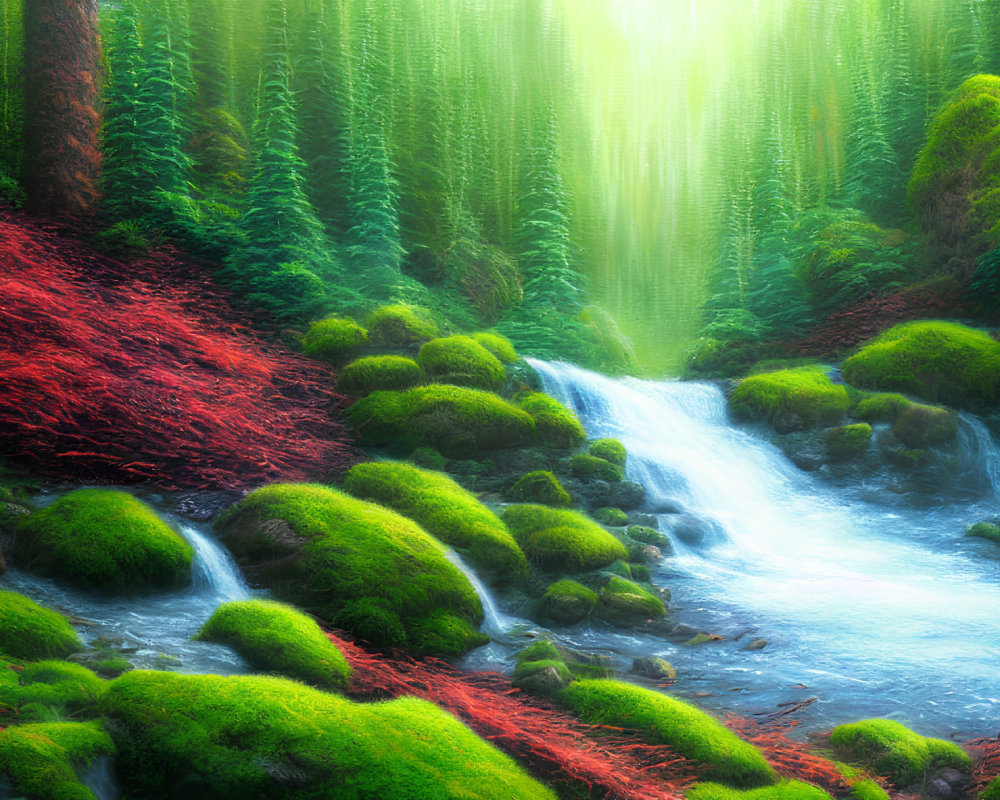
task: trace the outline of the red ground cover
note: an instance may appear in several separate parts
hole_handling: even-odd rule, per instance
[[[350,465],[354,459],[342,428],[331,420],[330,412],[340,398],[331,389],[328,369],[262,341],[242,325],[206,278],[165,250],[128,266],[100,256],[57,230],[8,212],[0,214],[0,456],[29,465],[33,472],[64,479],[127,482],[151,481],[166,487],[245,488],[269,481],[317,478]]]

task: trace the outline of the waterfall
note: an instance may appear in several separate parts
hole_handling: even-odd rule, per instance
[[[194,565],[194,588],[213,596],[221,603],[249,598],[249,588],[229,552],[222,547],[215,538],[190,524],[180,523],[177,527],[181,534],[195,550]]]
[[[482,625],[483,631],[494,639],[503,639],[515,626],[525,621],[506,615],[500,611],[493,596],[477,575],[454,550],[448,549],[445,554],[449,561],[453,564],[466,576],[478,595],[482,605],[484,617]]]

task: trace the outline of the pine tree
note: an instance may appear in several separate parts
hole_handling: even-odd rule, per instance
[[[24,70],[24,37],[22,0],[0,0],[0,179],[14,180],[20,178],[23,158]]]
[[[142,61],[142,49],[138,27],[138,12],[134,0],[125,0],[110,20],[111,39],[108,51],[108,67],[109,73],[102,146],[104,159],[103,182],[104,207],[113,216],[124,219],[135,210],[136,175],[135,171],[140,145],[137,124],[139,100],[139,77]]]

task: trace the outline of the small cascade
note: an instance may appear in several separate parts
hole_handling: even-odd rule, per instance
[[[973,415],[966,413],[959,413],[959,446],[970,482],[974,485],[983,484],[995,501],[1000,501],[1000,447],[983,422]]]
[[[250,596],[250,590],[229,552],[223,548],[213,536],[190,524],[180,523],[177,527],[181,534],[195,550],[194,569],[194,589],[214,595],[220,603],[245,599]]]
[[[82,782],[92,791],[97,800],[119,800],[120,794],[113,772],[113,763],[111,758],[107,756],[100,756],[86,770],[81,777]]]
[[[445,554],[449,561],[457,567],[466,577],[475,590],[481,601],[484,616],[482,630],[493,639],[502,639],[516,626],[525,622],[507,615],[500,611],[492,595],[477,575],[454,550],[448,549]]]

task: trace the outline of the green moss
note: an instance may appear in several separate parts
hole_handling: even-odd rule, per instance
[[[514,505],[504,511],[503,519],[529,559],[543,569],[572,572],[582,572],[606,566],[616,560],[627,558],[627,552],[622,544],[593,521],[574,511],[555,509],[540,505]]]
[[[913,403],[902,395],[897,393],[879,393],[863,398],[850,413],[854,418],[871,423],[876,422],[885,422],[894,423],[901,413]]]
[[[456,635],[444,650],[458,653],[485,641],[472,627],[483,619],[480,601],[465,576],[444,556],[444,547],[409,519],[389,510],[320,485],[280,484],[258,489],[227,511],[218,522],[219,530],[236,557],[246,564],[253,577],[271,586],[278,597],[308,609],[324,619],[342,624],[345,618],[337,614],[351,604],[367,598],[384,602],[383,611],[387,618],[395,616],[406,633],[406,645],[415,652],[437,651],[441,636],[428,637],[425,623],[432,618],[447,635]],[[455,627],[438,612],[457,619],[463,625]],[[400,643],[371,641],[379,647]]]
[[[251,600],[226,603],[217,609],[201,629],[196,639],[227,644],[237,651],[255,669],[274,673],[301,680],[317,687],[338,690],[346,689],[351,670],[339,650],[312,619],[291,606],[264,600]]]
[[[557,400],[541,392],[524,391],[517,394],[515,398],[516,404],[530,415],[534,421],[538,441],[545,446],[561,449],[571,449],[583,443],[587,437],[583,427],[573,412]]]
[[[344,488],[354,496],[387,506],[417,522],[424,530],[463,554],[476,566],[508,578],[521,577],[526,571],[527,565],[524,554],[501,520],[467,491],[446,475],[395,462],[371,462],[357,465],[346,474]]]
[[[667,613],[661,600],[639,585],[630,580],[616,575],[612,577],[601,591],[599,611],[601,616],[615,620],[636,620],[661,618]]]
[[[573,679],[573,675],[561,652],[551,640],[543,639],[533,643],[521,651],[518,655],[511,682],[519,688],[534,694],[557,696]]]
[[[448,461],[442,454],[433,448],[425,447],[415,449],[410,455],[409,459],[412,463],[421,468],[439,471],[443,471],[447,468]]]
[[[995,402],[1000,392],[1000,344],[985,333],[957,324],[937,321],[920,321],[898,325],[881,334],[843,363],[843,374],[850,383],[861,388],[906,392],[935,403],[940,402],[961,406]]]
[[[955,439],[958,430],[956,413],[943,408],[914,403],[901,412],[893,427],[893,433],[898,440],[911,449],[920,449],[947,444]]]
[[[631,576],[634,580],[647,583],[651,581],[651,573],[649,568],[647,565],[639,563],[632,563],[628,566],[630,567]]]
[[[620,509],[611,507],[603,507],[592,512],[593,518],[600,523],[612,527],[622,527],[627,525],[628,519],[627,514]]]
[[[134,665],[126,659],[122,657],[113,657],[92,662],[91,665],[95,673],[105,678],[114,678],[130,670],[134,669]]]
[[[980,522],[966,528],[966,536],[983,538],[1000,543],[1000,527],[996,524],[988,522]]]
[[[448,800],[461,797],[482,800],[555,800],[553,793],[528,777],[518,765],[431,703],[413,698],[361,705],[284,679],[256,676],[192,676],[136,671],[117,679],[104,697],[103,710],[115,723],[112,730],[119,748],[118,769],[127,796],[193,800],[235,800],[250,797],[266,800],[292,800],[296,798],[339,797],[373,800],[410,797],[425,800]]]
[[[861,457],[868,448],[872,435],[872,427],[867,423],[858,423],[832,428],[825,433],[825,442],[827,450],[831,457],[838,460],[849,460]]]
[[[0,774],[7,774],[15,790],[35,800],[94,800],[94,794],[79,779],[74,767],[88,765],[101,755],[110,755],[115,751],[112,741],[97,723],[58,722],[15,726],[0,731]]]
[[[445,338],[432,339],[420,348],[418,359],[421,366],[429,377],[435,382],[496,391],[502,387],[506,374],[503,364],[490,352],[469,336],[452,336]]]
[[[439,334],[437,326],[428,319],[426,309],[404,305],[392,305],[378,308],[368,317],[367,326],[372,342],[383,345],[403,345],[430,340]]]
[[[818,787],[797,781],[783,781],[775,785],[742,791],[714,783],[699,783],[692,787],[684,796],[689,800],[830,800],[830,795]]]
[[[66,656],[80,649],[81,645],[76,633],[65,617],[55,612],[41,607],[29,599],[13,592],[0,589],[0,652],[14,658],[29,660]]]
[[[631,525],[626,530],[626,535],[633,540],[660,548],[663,552],[668,552],[672,550],[672,543],[669,537],[662,533],[650,527],[637,525]]]
[[[502,362],[507,363],[512,363],[517,361],[518,357],[515,349],[512,343],[504,336],[500,334],[491,332],[477,332],[471,337],[480,345],[491,353]]]
[[[424,382],[424,375],[417,362],[409,358],[393,355],[379,355],[366,357],[355,360],[341,370],[337,383],[337,389],[348,394],[365,394],[379,390],[398,390],[411,388]]]
[[[562,625],[570,625],[581,621],[592,613],[598,602],[598,595],[592,590],[573,580],[565,579],[552,584],[547,589],[540,602],[539,613],[541,617]]]
[[[590,680],[575,682],[568,687],[562,698],[579,718],[589,724],[620,726],[638,730],[650,742],[669,746],[680,755],[707,766],[703,778],[742,788],[748,788],[776,784],[778,777],[757,749],[740,739],[716,720],[699,710],[663,693],[616,681]]]
[[[331,317],[311,324],[301,342],[303,352],[308,357],[337,365],[348,359],[349,355],[368,342],[368,332],[353,320]]]
[[[822,366],[816,365],[776,371],[752,376],[741,381],[729,398],[729,408],[736,419],[766,422],[780,431],[826,424],[834,424],[840,420],[851,404],[846,388],[831,382]]]
[[[617,560],[606,568],[605,572],[627,579],[632,579],[632,571],[630,565],[626,562],[622,560]]]
[[[872,719],[836,727],[831,733],[830,742],[848,759],[870,766],[878,774],[888,777],[897,787],[904,787],[922,780],[929,770],[949,767],[967,772],[972,764],[969,757],[958,745],[942,740],[923,737],[894,720]]]
[[[854,782],[851,787],[850,796],[856,800],[890,800],[888,793],[880,786],[872,780],[867,779]]]
[[[980,795],[981,800],[1000,800],[1000,775],[991,781]]]
[[[109,590],[175,586],[190,579],[193,549],[145,504],[125,492],[99,489],[81,489],[66,494],[44,509],[36,511],[19,524],[18,548],[14,554],[19,565],[84,585]]]
[[[107,684],[90,670],[78,664],[62,661],[41,661],[27,666],[20,674],[19,683],[0,685],[0,702],[22,720],[35,719],[42,720],[57,715],[76,714],[94,708]]]
[[[526,503],[538,503],[558,507],[568,507],[573,504],[571,497],[551,471],[535,471],[523,475],[508,491],[506,495],[510,501]]]
[[[627,457],[627,452],[624,446],[617,439],[609,438],[604,438],[593,441],[589,447],[589,451],[590,455],[603,459],[624,469]]]
[[[427,446],[435,448],[446,456],[462,458],[480,452],[519,446],[529,443],[534,437],[534,423],[527,413],[489,392],[445,385],[418,386],[405,392],[375,392],[351,406],[347,414],[348,421],[367,445]]]
[[[620,482],[625,479],[623,469],[603,459],[586,454],[575,454],[571,460],[571,470],[574,475],[585,480],[592,479],[598,479],[613,482]]]

